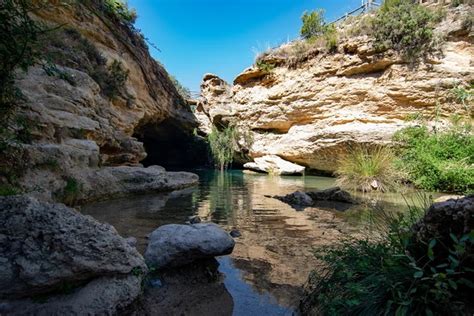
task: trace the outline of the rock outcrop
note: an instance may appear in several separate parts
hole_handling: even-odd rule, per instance
[[[464,113],[464,107],[454,101],[451,89],[457,85],[468,86],[474,79],[474,50],[472,33],[465,21],[472,7],[461,6],[449,11],[447,17],[436,29],[447,38],[443,46],[443,57],[428,59],[415,67],[407,63],[395,52],[389,51],[378,53],[372,46],[370,38],[363,36],[348,38],[341,37],[336,52],[330,53],[324,48],[313,47],[305,50],[304,43],[297,41],[271,51],[259,60],[274,67],[265,72],[255,66],[239,74],[232,86],[213,74],[204,76],[201,93],[204,100],[198,108],[198,116],[205,132],[209,122],[215,125],[232,124],[243,130],[251,131],[253,140],[248,155],[253,159],[267,155],[276,155],[284,159],[316,170],[332,172],[336,169],[338,159],[345,151],[348,145],[356,143],[388,144],[396,131],[413,123],[412,117],[421,116],[430,119],[437,116],[441,125],[454,113]]]
[[[9,314],[61,315],[68,314],[114,314],[134,301],[139,296],[142,276],[147,270],[143,257],[120,236],[112,226],[99,223],[93,219],[63,205],[40,202],[30,197],[13,196],[0,198],[0,260],[2,267],[0,274],[0,314]],[[44,302],[38,303],[39,298]]]
[[[183,266],[199,259],[205,259],[225,255],[232,253],[235,243],[231,236],[216,224],[210,223],[198,223],[200,224],[186,225],[171,224],[162,226],[154,231],[150,236],[148,245],[145,254],[145,258],[148,266],[158,269]]]
[[[304,192],[298,191],[288,194],[284,196],[273,196],[273,197],[294,207],[298,208],[310,206],[319,206],[338,209],[339,210],[345,210],[348,208],[342,207],[345,205],[337,205],[336,203],[348,204],[355,204],[357,203],[352,197],[349,192],[345,191],[338,187],[334,187],[328,189]],[[337,202],[335,203],[327,203],[328,202]]]
[[[249,169],[254,171],[263,172],[276,175],[304,175],[305,167],[300,166],[296,164],[286,161],[275,155],[266,155],[268,156],[259,157],[254,159],[254,162],[249,162],[244,164],[244,168]]]
[[[46,55],[55,70],[48,72],[41,66],[31,67],[27,73],[18,73],[16,84],[24,96],[25,101],[17,114],[25,123],[22,128],[28,135],[28,141],[12,142],[9,149],[1,153],[0,183],[13,177],[25,192],[48,201],[55,200],[55,195],[64,189],[65,178],[75,178],[86,186],[91,183],[83,179],[92,176],[114,177],[124,169],[98,171],[101,167],[120,166],[139,166],[147,154],[143,143],[144,139],[156,139],[157,143],[169,135],[179,137],[174,146],[179,146],[180,141],[193,138],[192,131],[197,124],[189,107],[176,90],[165,69],[151,57],[143,36],[129,23],[123,20],[104,5],[102,1],[75,1],[68,6],[55,1],[39,10],[34,10],[33,17],[49,26],[61,26],[50,36],[44,38]],[[159,177],[155,181],[162,181],[167,177]],[[169,150],[163,147],[163,153]],[[13,170],[17,173],[10,176]]]

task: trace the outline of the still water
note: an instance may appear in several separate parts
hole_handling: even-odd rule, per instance
[[[160,280],[160,289],[151,291],[156,297],[152,300],[156,306],[156,315],[204,314],[209,315],[292,315],[297,307],[301,293],[301,289],[310,271],[317,266],[312,252],[314,248],[330,244],[342,236],[361,233],[367,217],[366,206],[357,206],[342,212],[331,209],[311,208],[296,210],[281,201],[266,196],[283,195],[299,190],[325,189],[336,185],[333,178],[312,176],[296,177],[277,177],[260,174],[248,174],[241,171],[230,171],[223,173],[207,170],[193,170],[201,177],[199,186],[171,193],[135,196],[86,205],[81,208],[81,212],[91,215],[100,221],[113,225],[122,236],[138,238],[138,250],[143,253],[147,242],[147,235],[161,225],[172,223],[184,223],[189,216],[198,215],[203,220],[217,223],[227,230],[238,229],[243,236],[236,238],[236,246],[232,254],[218,259],[219,265],[218,270],[221,278],[201,285],[199,281],[192,281],[180,290],[179,282]],[[402,210],[406,204],[399,194],[384,194],[379,202],[385,209]]]

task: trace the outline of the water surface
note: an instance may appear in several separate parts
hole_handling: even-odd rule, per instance
[[[158,301],[167,295],[186,296],[186,301],[172,300],[165,306],[157,306],[163,315],[194,314],[186,302],[199,302],[199,308],[194,309],[195,314],[203,313],[221,315],[292,315],[299,301],[301,289],[310,271],[317,266],[312,252],[313,248],[333,243],[336,239],[348,234],[360,232],[367,218],[364,206],[355,207],[343,212],[322,208],[307,208],[299,211],[280,201],[266,196],[283,195],[299,190],[325,189],[335,185],[334,178],[312,176],[296,177],[278,177],[259,174],[248,174],[241,171],[230,171],[223,173],[206,170],[196,170],[200,177],[200,184],[196,187],[171,193],[135,196],[82,206],[81,211],[114,226],[123,237],[132,236],[138,238],[138,248],[143,254],[147,241],[147,235],[161,225],[172,223],[184,223],[189,216],[198,215],[203,220],[217,223],[227,230],[238,229],[243,235],[236,239],[236,246],[232,255],[219,258],[218,272],[222,277],[205,284],[195,281],[191,282],[182,293],[177,287],[179,282],[158,282],[164,288],[150,292],[159,297],[154,302]],[[398,194],[384,194],[377,203],[387,209],[400,210],[406,208],[404,199]],[[202,299],[203,291],[216,292]]]

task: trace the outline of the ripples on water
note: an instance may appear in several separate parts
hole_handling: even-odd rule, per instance
[[[235,227],[243,235],[236,239],[236,246],[231,256],[219,258],[219,270],[223,275],[223,286],[219,286],[220,291],[228,291],[233,306],[225,311],[208,306],[202,310],[215,311],[217,315],[229,314],[238,315],[291,315],[298,303],[301,292],[301,286],[316,263],[312,253],[314,247],[332,243],[336,239],[351,232],[357,232],[367,219],[367,213],[359,206],[344,212],[315,208],[307,208],[302,211],[297,211],[279,200],[265,197],[265,195],[283,195],[299,190],[325,189],[334,186],[334,178],[312,176],[298,177],[275,177],[258,174],[247,174],[240,171],[230,171],[223,173],[207,170],[196,170],[200,177],[200,183],[198,187],[188,189],[167,194],[158,194],[129,197],[82,206],[81,211],[114,226],[123,237],[132,236],[138,238],[138,250],[143,253],[147,242],[146,236],[159,226],[172,223],[184,223],[188,216],[198,215],[205,221],[211,221],[219,224],[228,231]],[[404,209],[405,201],[397,194],[383,194],[382,204],[386,209],[399,210]],[[170,314],[180,314],[179,308],[174,311],[169,311]],[[210,305],[217,303],[209,300]]]

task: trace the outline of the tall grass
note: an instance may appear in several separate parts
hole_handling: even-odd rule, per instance
[[[349,238],[331,246],[316,250],[316,256],[323,264],[323,268],[312,272],[307,285],[307,294],[301,304],[302,312],[306,315],[468,315],[467,311],[470,307],[469,297],[472,293],[474,285],[470,280],[473,271],[466,259],[472,256],[472,247],[474,243],[474,232],[467,233],[459,230],[449,235],[450,243],[441,243],[436,237],[426,241],[418,239],[412,228],[424,213],[422,208],[411,206],[408,213],[395,215],[384,212],[385,224],[379,235],[355,240]]]
[[[401,179],[399,170],[398,172],[394,166],[395,156],[390,148],[378,145],[374,146],[362,145],[358,145],[349,149],[345,155],[339,160],[336,172],[338,185],[350,190],[363,192],[376,191],[384,192],[397,189]]]

